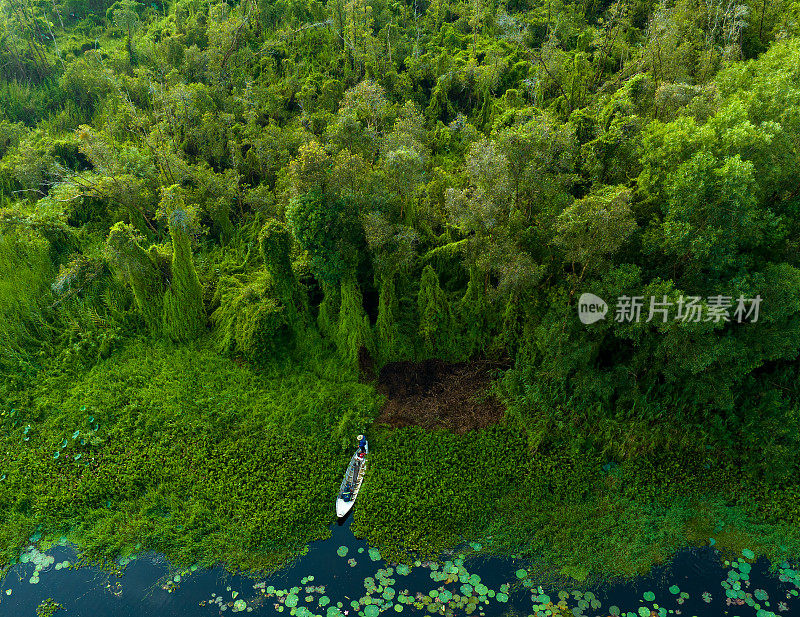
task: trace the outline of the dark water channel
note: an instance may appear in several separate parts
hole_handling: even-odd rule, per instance
[[[669,565],[657,567],[647,576],[628,583],[586,588],[578,583],[559,589],[543,587],[526,571],[524,560],[482,556],[480,544],[466,547],[468,555],[456,553],[436,563],[418,562],[408,568],[385,563],[376,551],[352,536],[348,522],[332,529],[332,538],[311,544],[307,554],[274,575],[257,579],[231,574],[221,567],[175,572],[161,555],[143,554],[122,562],[122,576],[93,567],[73,567],[77,551],[64,541],[43,552],[32,543],[0,584],[0,617],[34,616],[41,603],[50,598],[64,607],[53,614],[66,617],[205,617],[234,614],[341,617],[371,617],[407,614],[473,615],[479,617],[498,617],[503,614],[647,617],[657,615],[768,617],[772,615],[800,616],[798,572],[784,562],[777,576],[768,572],[765,559],[754,560],[748,551],[732,563],[724,561],[713,546],[680,551]]]

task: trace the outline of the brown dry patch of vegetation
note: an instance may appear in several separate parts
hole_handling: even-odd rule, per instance
[[[483,361],[448,363],[434,359],[419,363],[405,362],[390,363],[381,368],[376,389],[388,399],[375,423],[396,428],[410,426],[420,426],[427,429],[447,429],[459,434],[472,430],[484,428],[502,419],[505,409],[498,399],[489,393],[489,385],[496,376],[498,369],[509,368],[507,363]]]

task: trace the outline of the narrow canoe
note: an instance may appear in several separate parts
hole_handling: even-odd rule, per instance
[[[368,442],[365,448],[365,454],[363,459],[358,457],[358,448],[351,459],[341,485],[336,501],[336,513],[339,518],[344,517],[352,508],[355,500],[362,485],[367,467],[368,447]],[[352,488],[350,498],[347,500],[343,499],[347,483],[350,482]]]

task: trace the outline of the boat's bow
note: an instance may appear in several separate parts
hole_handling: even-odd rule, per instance
[[[353,500],[346,502],[340,497],[336,499],[336,511],[337,517],[342,518],[350,511],[353,505]]]

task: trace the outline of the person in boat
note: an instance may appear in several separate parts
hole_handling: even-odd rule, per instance
[[[345,486],[345,488],[342,494],[342,498],[344,502],[349,502],[352,496],[352,490],[351,483],[347,482]]]
[[[358,439],[359,453],[361,454],[365,454],[366,450],[367,441],[364,435],[360,434],[359,436],[358,434]]]

